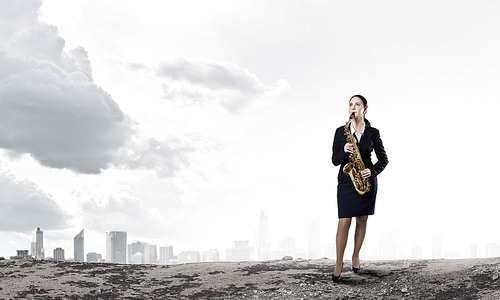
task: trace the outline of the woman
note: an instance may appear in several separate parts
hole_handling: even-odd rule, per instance
[[[344,126],[337,128],[334,139],[332,161],[335,166],[341,165],[338,176],[337,202],[338,206],[338,214],[339,218],[336,239],[337,262],[332,276],[333,281],[339,280],[342,269],[342,262],[348,238],[348,234],[352,218],[356,217],[356,225],[354,241],[354,249],[352,257],[352,271],[357,274],[360,272],[360,266],[359,255],[366,231],[368,216],[374,214],[376,196],[377,192],[377,177],[384,169],[388,163],[388,159],[379,132],[376,128],[370,126],[370,122],[365,117],[368,107],[367,101],[362,95],[354,95],[349,102],[349,115],[355,114],[349,126],[350,131],[357,141],[358,148],[365,167],[360,173],[364,179],[369,178],[371,186],[370,191],[362,195],[357,192],[349,175],[343,172],[344,165],[349,162],[349,155],[353,153],[353,145],[347,142],[344,132]],[[378,161],[374,165],[371,160],[371,153],[374,149]]]

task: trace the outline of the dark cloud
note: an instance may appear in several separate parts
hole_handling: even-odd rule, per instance
[[[36,184],[28,180],[18,180],[12,175],[2,172],[0,175],[0,231],[21,232],[30,232],[33,228],[38,227],[49,230],[64,229],[68,227],[70,217],[56,202],[54,198],[40,190]]]

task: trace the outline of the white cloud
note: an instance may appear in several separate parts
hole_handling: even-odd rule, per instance
[[[130,142],[127,146],[120,149],[114,163],[117,167],[132,169],[154,170],[159,177],[169,177],[174,175],[181,169],[189,165],[187,154],[193,151],[186,141],[179,138],[170,137],[164,140],[160,140],[153,138],[149,138],[136,142]]]
[[[0,202],[0,231],[23,232],[28,232],[37,226],[49,230],[67,228],[70,217],[57,203],[53,197],[40,190],[37,185],[29,180],[20,180],[9,174],[2,172],[0,175],[0,196],[2,200]]]
[[[55,168],[65,168],[84,173],[98,173],[109,165],[116,151],[126,143],[132,133],[131,122],[106,92],[94,84],[81,72],[73,72],[69,73],[50,61],[9,56],[6,52],[0,52],[0,64],[6,67],[0,77],[0,146],[16,154],[29,153],[43,165]]]
[[[27,153],[44,166],[54,168],[69,169],[79,173],[97,174],[112,166],[136,169],[143,168],[156,170],[161,176],[171,176],[187,162],[182,151],[188,147],[174,145],[169,137],[161,140],[145,137],[140,137],[136,125],[121,109],[108,93],[93,82],[92,69],[86,50],[80,47],[64,52],[64,39],[59,37],[57,28],[40,22],[38,18],[39,0],[20,6],[11,1],[0,12],[0,100],[0,146],[13,158]],[[142,67],[138,64],[135,69]]]
[[[181,101],[186,104],[194,104],[203,105],[207,102],[216,102],[228,111],[235,113],[239,112],[242,108],[259,99],[264,98],[266,94],[283,95],[283,92],[276,92],[275,90],[289,89],[288,83],[283,78],[267,89],[262,81],[252,72],[231,62],[192,62],[182,58],[162,63],[157,70],[158,77],[167,79],[162,85],[163,98],[176,101]]]
[[[87,229],[99,231],[124,230],[132,234],[139,234],[142,236],[157,237],[168,233],[172,233],[171,218],[165,219],[158,206],[150,206],[144,201],[138,197],[133,195],[129,185],[121,183],[117,185],[113,191],[105,196],[101,195],[99,191],[95,191],[92,187],[83,187],[76,190],[72,193],[72,197],[78,202],[78,207],[84,227]]]
[[[81,47],[70,51],[71,57],[63,51],[64,40],[58,36],[56,27],[39,22],[37,12],[41,2],[25,2],[25,8],[12,4],[2,8],[2,17],[0,37],[0,105],[0,146],[15,155],[28,153],[45,166],[56,168],[65,168],[84,173],[98,173],[109,165],[116,150],[123,146],[132,133],[131,122],[112,99],[110,95],[92,82],[91,68],[85,50]]]

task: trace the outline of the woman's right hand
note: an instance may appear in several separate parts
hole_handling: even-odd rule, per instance
[[[344,147],[344,152],[347,154],[352,154],[353,152],[353,145],[349,143],[346,143]]]

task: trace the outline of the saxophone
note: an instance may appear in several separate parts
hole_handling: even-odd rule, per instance
[[[349,161],[343,168],[343,173],[348,173],[352,181],[357,192],[362,195],[370,191],[370,184],[369,179],[363,179],[363,178],[360,172],[366,168],[363,162],[356,143],[355,139],[351,133],[349,129],[349,124],[354,116],[354,112],[349,119],[344,127],[344,133],[346,137],[347,143],[351,143],[353,146],[353,153],[349,157]]]

